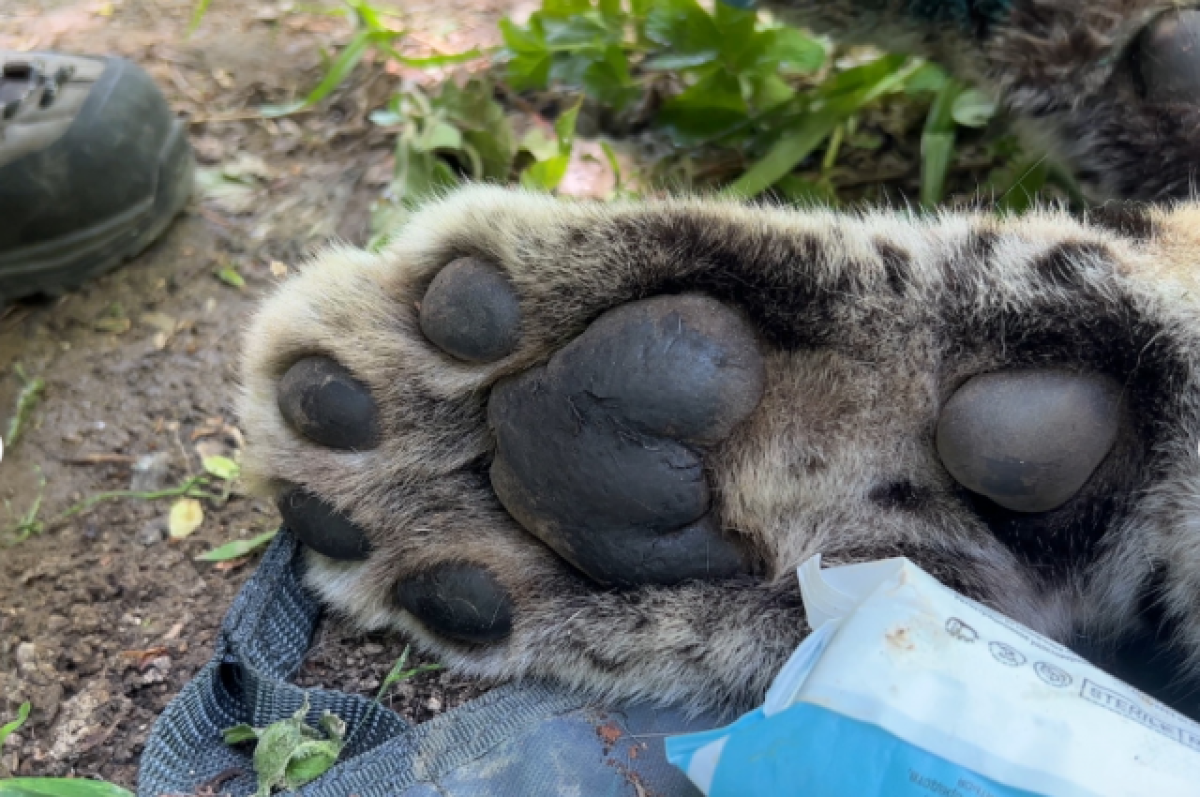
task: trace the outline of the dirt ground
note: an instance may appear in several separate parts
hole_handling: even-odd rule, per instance
[[[291,264],[329,240],[366,241],[369,203],[390,176],[389,142],[364,120],[400,79],[384,69],[364,69],[318,111],[273,121],[256,118],[256,105],[301,96],[320,76],[320,47],[347,40],[350,24],[340,16],[296,10],[291,3],[214,0],[200,29],[185,38],[194,0],[7,0],[0,9],[0,49],[50,49],[123,55],[153,74],[176,109],[186,117],[201,165],[232,169],[252,188],[239,205],[198,197],[165,237],[126,267],[64,297],[0,309],[0,422],[6,424],[22,385],[16,366],[47,384],[18,447],[5,451],[0,474],[0,529],[8,525],[44,494],[40,517],[47,519],[102,491],[172,487],[200,470],[200,456],[235,453],[242,443],[233,412],[241,331],[254,304]],[[279,521],[272,505],[236,493],[223,507],[207,507],[204,523],[186,539],[170,540],[165,533],[170,500],[108,502],[12,547],[0,548],[0,722],[12,717],[24,700],[33,703],[31,719],[0,752],[0,774],[97,776],[131,788],[145,739],[156,716],[207,659],[222,615],[256,563],[256,556],[222,566],[194,560],[218,544],[271,531]],[[496,0],[418,0],[404,4],[402,23],[416,33],[407,45],[416,56],[496,43],[496,19],[519,8]],[[302,683],[373,693],[405,645],[402,639],[364,638],[327,626],[301,676]],[[421,721],[471,697],[479,688],[435,672],[396,688],[392,705],[409,719]],[[218,280],[213,273],[231,265],[246,279],[241,290]]]

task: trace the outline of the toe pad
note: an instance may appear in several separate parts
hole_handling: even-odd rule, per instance
[[[312,356],[298,361],[287,370],[278,386],[277,401],[281,414],[296,431],[312,441],[332,448],[362,450],[374,448],[379,443],[379,426],[375,404],[367,388],[338,363],[326,357]]]
[[[1048,371],[1003,371],[972,378],[949,399],[938,422],[936,445],[944,466],[960,484],[1010,510],[1029,513],[1044,512],[1058,508],[1075,496],[1112,448],[1118,430],[1120,386],[1107,376]]]
[[[512,608],[509,596],[492,575],[480,567],[464,564],[446,564],[402,582],[396,587],[396,599],[399,605],[416,617],[433,632],[452,639],[472,643],[485,643],[498,641],[508,636],[512,627]]]
[[[1200,10],[1186,9],[1162,15],[1144,31],[1136,46],[1135,53],[1145,96],[1153,102],[1200,104]]]
[[[439,348],[458,359],[473,363],[489,363],[503,358],[515,349],[519,339],[520,309],[518,298],[513,287],[499,270],[475,258],[460,258],[445,266],[432,281],[420,305],[420,326],[424,335]]]
[[[336,560],[351,561],[365,560],[370,552],[370,545],[365,532],[348,518],[314,495],[298,488],[293,488],[282,495],[277,503],[285,525],[306,545],[317,552]]]

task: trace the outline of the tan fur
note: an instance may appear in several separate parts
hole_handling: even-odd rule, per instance
[[[245,469],[261,492],[272,496],[286,483],[300,484],[341,509],[368,531],[375,550],[367,562],[346,565],[310,553],[307,582],[328,604],[364,628],[403,630],[460,673],[495,679],[546,677],[602,695],[741,709],[755,701],[805,630],[793,568],[816,552],[835,563],[906,554],[950,584],[1042,632],[1065,641],[1078,632],[1110,637],[1138,622],[1136,609],[1156,573],[1165,576],[1163,599],[1193,660],[1200,661],[1200,369],[1200,319],[1194,284],[1199,206],[1156,210],[1149,238],[1130,237],[1047,211],[1009,222],[986,216],[851,215],[762,209],[694,200],[633,204],[576,203],[496,188],[472,187],[431,204],[417,215],[384,254],[331,249],[283,284],[257,315],[247,339],[242,419],[251,441]],[[500,378],[544,362],[603,312],[673,281],[739,305],[759,330],[768,373],[767,393],[755,414],[708,458],[723,525],[751,543],[766,570],[762,578],[610,592],[590,583],[509,519],[472,463],[489,458],[495,447],[486,423],[487,390]],[[1126,485],[1131,498],[1088,553],[1047,575],[1001,541],[969,507],[937,458],[931,435],[942,403],[971,375],[1013,367],[1101,368],[1118,361],[1131,413],[1154,404],[1162,418],[1133,418],[1148,448],[1145,465],[1126,469],[1114,458],[1092,481]],[[521,294],[522,340],[514,354],[492,366],[465,365],[440,352],[420,335],[416,317],[424,288],[440,267],[464,254],[483,258],[503,269]],[[304,440],[285,423],[276,406],[275,383],[292,362],[308,354],[330,355],[368,385],[382,414],[383,444],[371,452],[334,451]],[[483,565],[510,591],[515,606],[513,635],[494,646],[473,646],[441,640],[392,602],[395,583],[444,561]],[[907,480],[921,491],[920,511],[893,507],[871,497],[879,486]],[[812,298],[779,316],[756,303],[787,287]],[[1043,328],[1077,333],[1083,342],[1036,347]],[[761,279],[779,287],[738,294],[736,285]],[[1115,332],[1088,344],[1090,331],[1109,318]]]

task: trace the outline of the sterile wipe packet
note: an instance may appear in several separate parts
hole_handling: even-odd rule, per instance
[[[821,570],[818,555],[797,570],[812,634],[799,646],[775,679],[763,706],[724,728],[667,739],[667,756],[709,797],[800,795],[825,797],[1200,797],[1200,726],[1086,662],[1066,648],[945,587],[905,558]]]

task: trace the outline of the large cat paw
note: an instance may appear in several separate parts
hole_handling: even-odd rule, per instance
[[[1014,117],[1018,127],[1036,151],[1046,151],[1071,169],[1085,192],[1094,200],[1140,200],[1191,199],[1200,166],[1200,7],[1163,0],[909,0],[868,4],[851,0],[766,0],[764,4],[792,19],[847,41],[867,41],[891,50],[904,50],[936,58],[964,78],[994,91]]]
[[[988,217],[844,217],[690,202],[638,205],[569,204],[522,193],[475,187],[430,206],[380,255],[336,249],[306,267],[265,304],[249,337],[242,416],[251,440],[246,471],[278,502],[286,523],[310,550],[307,582],[326,602],[366,628],[401,628],[462,671],[489,677],[542,676],[607,695],[740,708],[753,702],[806,630],[793,568],[815,552],[836,563],[906,554],[948,584],[1064,641],[1139,628],[1152,604],[1187,625],[1186,599],[1200,599],[1200,557],[1186,550],[1187,495],[1196,495],[1197,334],[1188,271],[1172,271],[1196,250],[1182,212],[1144,220],[1154,238],[1126,238],[1055,215],[1005,223]]]

